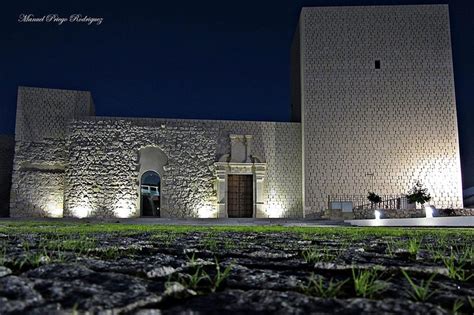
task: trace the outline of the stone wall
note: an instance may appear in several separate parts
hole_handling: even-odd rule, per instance
[[[150,119],[92,117],[73,120],[70,124],[68,142],[69,151],[66,173],[65,215],[118,216],[139,216],[138,191],[139,179],[138,150],[148,146],[157,146],[167,155],[168,163],[164,168],[165,174],[160,174],[162,178],[162,217],[196,217],[200,208],[210,205],[215,206],[216,199],[214,164],[222,155],[230,153],[229,134],[249,134],[254,136],[253,154],[267,162],[268,168],[266,187],[266,201],[269,207],[280,209],[279,217],[302,217],[301,184],[299,125],[289,123],[193,120]]]
[[[300,43],[302,106],[304,205],[307,216],[318,216],[326,206],[327,195],[365,195],[370,189],[381,195],[395,195],[407,192],[416,180],[421,180],[433,197],[432,201],[436,207],[449,208],[462,208],[460,163],[448,6],[444,5],[416,5],[412,6],[319,7],[303,8],[300,18],[298,38]],[[376,60],[380,61],[380,70],[375,67]]]
[[[12,185],[10,196],[10,216],[14,217],[25,216],[63,216],[64,174],[66,159],[66,126],[71,118],[95,114],[90,92],[24,87],[19,87],[18,92],[15,137],[15,155],[13,163]]]
[[[382,219],[395,218],[417,218],[426,216],[425,209],[380,209]],[[474,216],[474,209],[437,209],[434,214],[434,216]],[[354,210],[354,219],[375,219],[374,209],[364,209],[360,210]]]
[[[253,135],[253,154],[267,163],[267,167],[265,183],[265,200],[268,215],[274,217],[284,217],[299,218],[303,216],[302,207],[302,201],[301,136],[301,128],[299,123],[265,122],[231,121],[208,121],[203,123],[209,126],[215,125],[219,127],[218,138],[218,142],[217,157],[230,152],[230,147],[229,134],[246,134]]]
[[[301,103],[302,99],[301,80],[301,51],[300,49],[301,45],[299,33],[300,33],[300,27],[298,22],[298,24],[295,31],[295,35],[292,42],[290,56],[291,60],[290,65],[290,73],[291,95],[291,121],[296,122],[301,122]]]
[[[0,217],[8,217],[9,215],[10,194],[12,173],[13,160],[14,154],[14,137],[9,135],[0,135]]]

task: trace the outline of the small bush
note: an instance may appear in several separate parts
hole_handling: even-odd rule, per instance
[[[428,201],[432,199],[431,198],[430,194],[428,194],[428,189],[423,187],[422,183],[418,180],[413,187],[410,190],[407,195],[408,202],[412,204],[414,203],[418,203],[423,204]]]
[[[373,192],[370,192],[369,190],[367,198],[371,203],[380,203],[382,200],[382,198],[378,195]]]

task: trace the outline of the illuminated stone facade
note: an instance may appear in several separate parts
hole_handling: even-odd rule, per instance
[[[447,5],[424,6],[344,7],[303,8],[292,48],[292,123],[100,117],[95,116],[92,98],[89,92],[20,87],[18,93],[15,152],[10,207],[10,216],[140,217],[140,178],[146,171],[154,171],[161,176],[160,214],[164,217],[228,217],[227,179],[229,175],[253,176],[253,217],[319,217],[327,206],[328,195],[343,194],[365,195],[369,189],[381,194],[406,193],[415,180],[420,180],[429,188],[436,206],[462,208],[460,167],[448,14]]]
[[[35,88],[19,87],[18,91],[15,138],[15,153],[13,165],[12,186],[10,197],[10,216],[16,217],[21,216],[38,216],[59,217],[63,216],[65,169],[67,162],[67,150],[66,139],[67,125],[72,118],[94,115],[94,105],[89,92]]]
[[[39,131],[41,113],[27,111],[41,103],[40,108],[55,107],[65,109],[61,115],[55,115],[56,123],[47,122],[53,128],[63,128],[62,132],[45,128],[44,136],[34,131],[35,137],[22,135],[25,124],[17,124],[17,139],[11,205],[11,216],[78,216],[121,217],[140,216],[139,193],[140,163],[139,153],[142,148],[155,147],[161,149],[168,158],[162,170],[156,169],[162,178],[162,217],[225,217],[225,197],[218,200],[218,183],[221,178],[216,166],[229,165],[226,156],[231,156],[231,135],[251,135],[252,143],[251,160],[240,163],[255,173],[255,217],[302,217],[300,123],[160,119],[99,117],[93,116],[93,106],[88,95],[82,99],[83,105],[91,111],[85,112],[75,109],[76,104],[73,100],[80,99],[81,92],[20,87],[17,117],[24,121],[35,119]],[[260,174],[260,163],[265,165],[264,174],[265,182],[258,181]],[[230,174],[243,173],[233,165]],[[58,95],[68,96],[59,100]],[[45,117],[52,117],[46,110]]]
[[[461,176],[448,5],[416,5],[412,6],[329,7],[303,8],[292,48],[293,120],[302,120],[304,208],[307,216],[318,216],[327,205],[328,195],[352,194],[365,196],[370,189],[381,195],[393,195],[406,192],[416,180],[421,180],[433,197],[432,203],[441,208],[462,208]]]

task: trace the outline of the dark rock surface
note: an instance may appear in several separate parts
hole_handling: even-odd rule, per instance
[[[427,236],[417,240],[410,237],[388,237],[373,235],[280,233],[194,232],[178,233],[97,233],[89,235],[15,234],[0,238],[0,314],[226,314],[334,314],[452,314],[456,305],[458,313],[473,314],[474,296],[473,237],[460,235],[439,239]],[[372,272],[375,281],[383,287],[366,297],[355,289],[355,276],[365,272]],[[429,282],[427,298],[417,300],[413,296],[413,288],[403,274],[403,269],[418,286]],[[319,280],[325,290],[333,283],[341,283],[340,288],[327,297],[315,288]],[[451,256],[460,276],[451,276],[446,264]]]

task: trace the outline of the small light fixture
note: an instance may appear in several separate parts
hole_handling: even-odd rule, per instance
[[[379,210],[375,210],[374,212],[375,220],[380,220],[381,218],[381,212]]]
[[[215,218],[216,216],[216,212],[214,208],[210,205],[203,205],[205,206],[201,206],[197,211],[197,216],[200,218]]]
[[[426,206],[425,209],[426,218],[433,218],[434,208],[431,206]]]
[[[116,217],[121,218],[128,218],[132,216],[133,212],[133,208],[130,201],[125,199],[120,199],[116,202],[114,212]]]
[[[273,203],[269,203],[266,209],[267,210],[266,212],[269,218],[279,218],[283,217],[284,211],[283,207],[281,205]]]
[[[73,208],[72,211],[73,216],[77,217],[78,218],[84,218],[89,216],[90,214],[90,208],[84,205],[80,205],[78,206]]]

